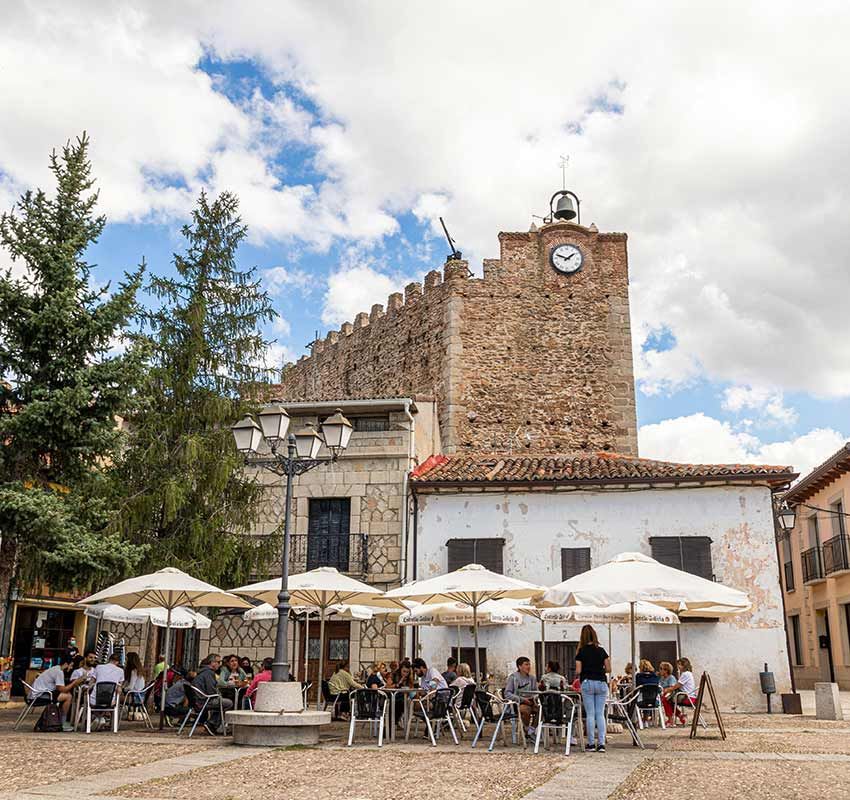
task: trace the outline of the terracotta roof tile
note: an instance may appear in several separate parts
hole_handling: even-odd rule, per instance
[[[773,484],[782,485],[797,477],[790,466],[781,466],[742,464],[684,464],[626,456],[608,452],[598,452],[593,454],[518,456],[492,455],[463,456],[432,456],[416,468],[411,475],[412,482],[420,484],[473,483],[502,484],[516,482],[597,483],[620,482],[666,482],[712,480],[739,480],[762,478]]]

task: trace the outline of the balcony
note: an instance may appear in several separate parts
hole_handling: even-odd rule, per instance
[[[823,561],[820,547],[814,547],[807,550],[803,551],[801,556],[802,564],[803,582],[808,583],[824,580]]]
[[[846,534],[840,534],[824,542],[823,547],[823,563],[825,575],[850,570],[850,546],[849,548],[850,538]]]
[[[368,534],[355,533],[342,535],[326,535],[292,534],[290,541],[289,569],[292,575],[324,566],[334,567],[340,572],[354,576],[365,577],[368,569]]]
[[[784,564],[784,573],[785,587],[786,591],[790,592],[795,590],[794,574],[793,569],[793,562],[789,561]]]

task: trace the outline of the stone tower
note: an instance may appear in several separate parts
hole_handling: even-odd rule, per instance
[[[372,397],[435,397],[444,453],[480,452],[571,452],[608,450],[630,455],[638,454],[629,312],[627,238],[624,233],[607,233],[570,223],[556,222],[525,233],[500,233],[500,258],[484,260],[484,278],[471,278],[466,261],[449,260],[442,271],[429,271],[423,284],[410,283],[403,294],[390,295],[386,309],[379,304],[312,345],[312,354],[285,368],[276,394],[283,400],[323,400]]]

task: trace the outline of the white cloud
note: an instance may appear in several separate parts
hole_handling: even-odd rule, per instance
[[[357,313],[370,311],[372,304],[379,302],[386,307],[387,298],[394,292],[402,291],[406,281],[404,277],[399,275],[390,276],[367,265],[356,265],[346,267],[330,275],[322,313],[323,324],[334,326],[347,321],[352,322]]]
[[[272,323],[272,328],[274,332],[285,337],[291,336],[291,325],[289,321],[282,316],[278,316]]]
[[[758,411],[766,421],[779,425],[790,426],[796,423],[799,417],[795,409],[785,406],[782,393],[774,390],[762,387],[734,386],[725,388],[722,402],[722,406],[725,410],[738,414],[746,410]]]
[[[315,277],[308,272],[300,269],[280,266],[262,270],[262,277],[269,293],[273,296],[277,296],[292,288],[304,293],[309,293],[316,281]]]
[[[547,5],[530,14],[507,2],[431,3],[415,6],[368,2],[334,8],[304,1],[273,3],[212,3],[115,5],[19,4],[8,7],[0,34],[0,167],[18,186],[44,184],[45,153],[82,128],[90,129],[105,209],[117,220],[184,214],[202,183],[239,192],[244,216],[256,238],[294,237],[315,248],[399,232],[398,215],[412,213],[422,221],[442,211],[459,246],[473,260],[496,255],[498,230],[523,230],[560,184],[558,155],[571,155],[567,182],[582,197],[582,218],[606,230],[628,230],[637,374],[646,392],[676,391],[698,379],[850,397],[850,317],[845,310],[850,158],[850,106],[845,102],[844,51],[850,31],[850,10],[837,0],[812,8],[788,0],[744,10],[739,3]],[[222,58],[257,59],[283,92],[266,101],[254,94],[241,104],[228,101],[196,66],[205,49]],[[271,160],[292,143],[310,149],[320,182],[305,186]],[[388,278],[372,278],[356,310],[384,301]],[[649,334],[669,330],[673,347],[640,352]],[[334,292],[324,317],[339,320],[344,300]],[[561,60],[565,30],[579,31]],[[445,47],[445,19],[450,19],[455,47]]]
[[[650,424],[639,428],[639,449],[642,457],[690,463],[742,463],[790,465],[803,475],[821,463],[845,443],[847,438],[835,430],[818,428],[786,441],[765,443],[750,433],[735,429],[732,425],[701,413]]]

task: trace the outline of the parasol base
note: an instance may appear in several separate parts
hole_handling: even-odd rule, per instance
[[[254,704],[254,710],[260,712],[301,712],[304,707],[301,684],[297,682],[281,682],[267,681],[259,684]]]
[[[226,712],[227,723],[233,727],[233,744],[240,745],[277,747],[295,745],[318,745],[321,727],[331,723],[331,713],[312,710],[306,710],[297,713],[281,712],[234,711]]]

